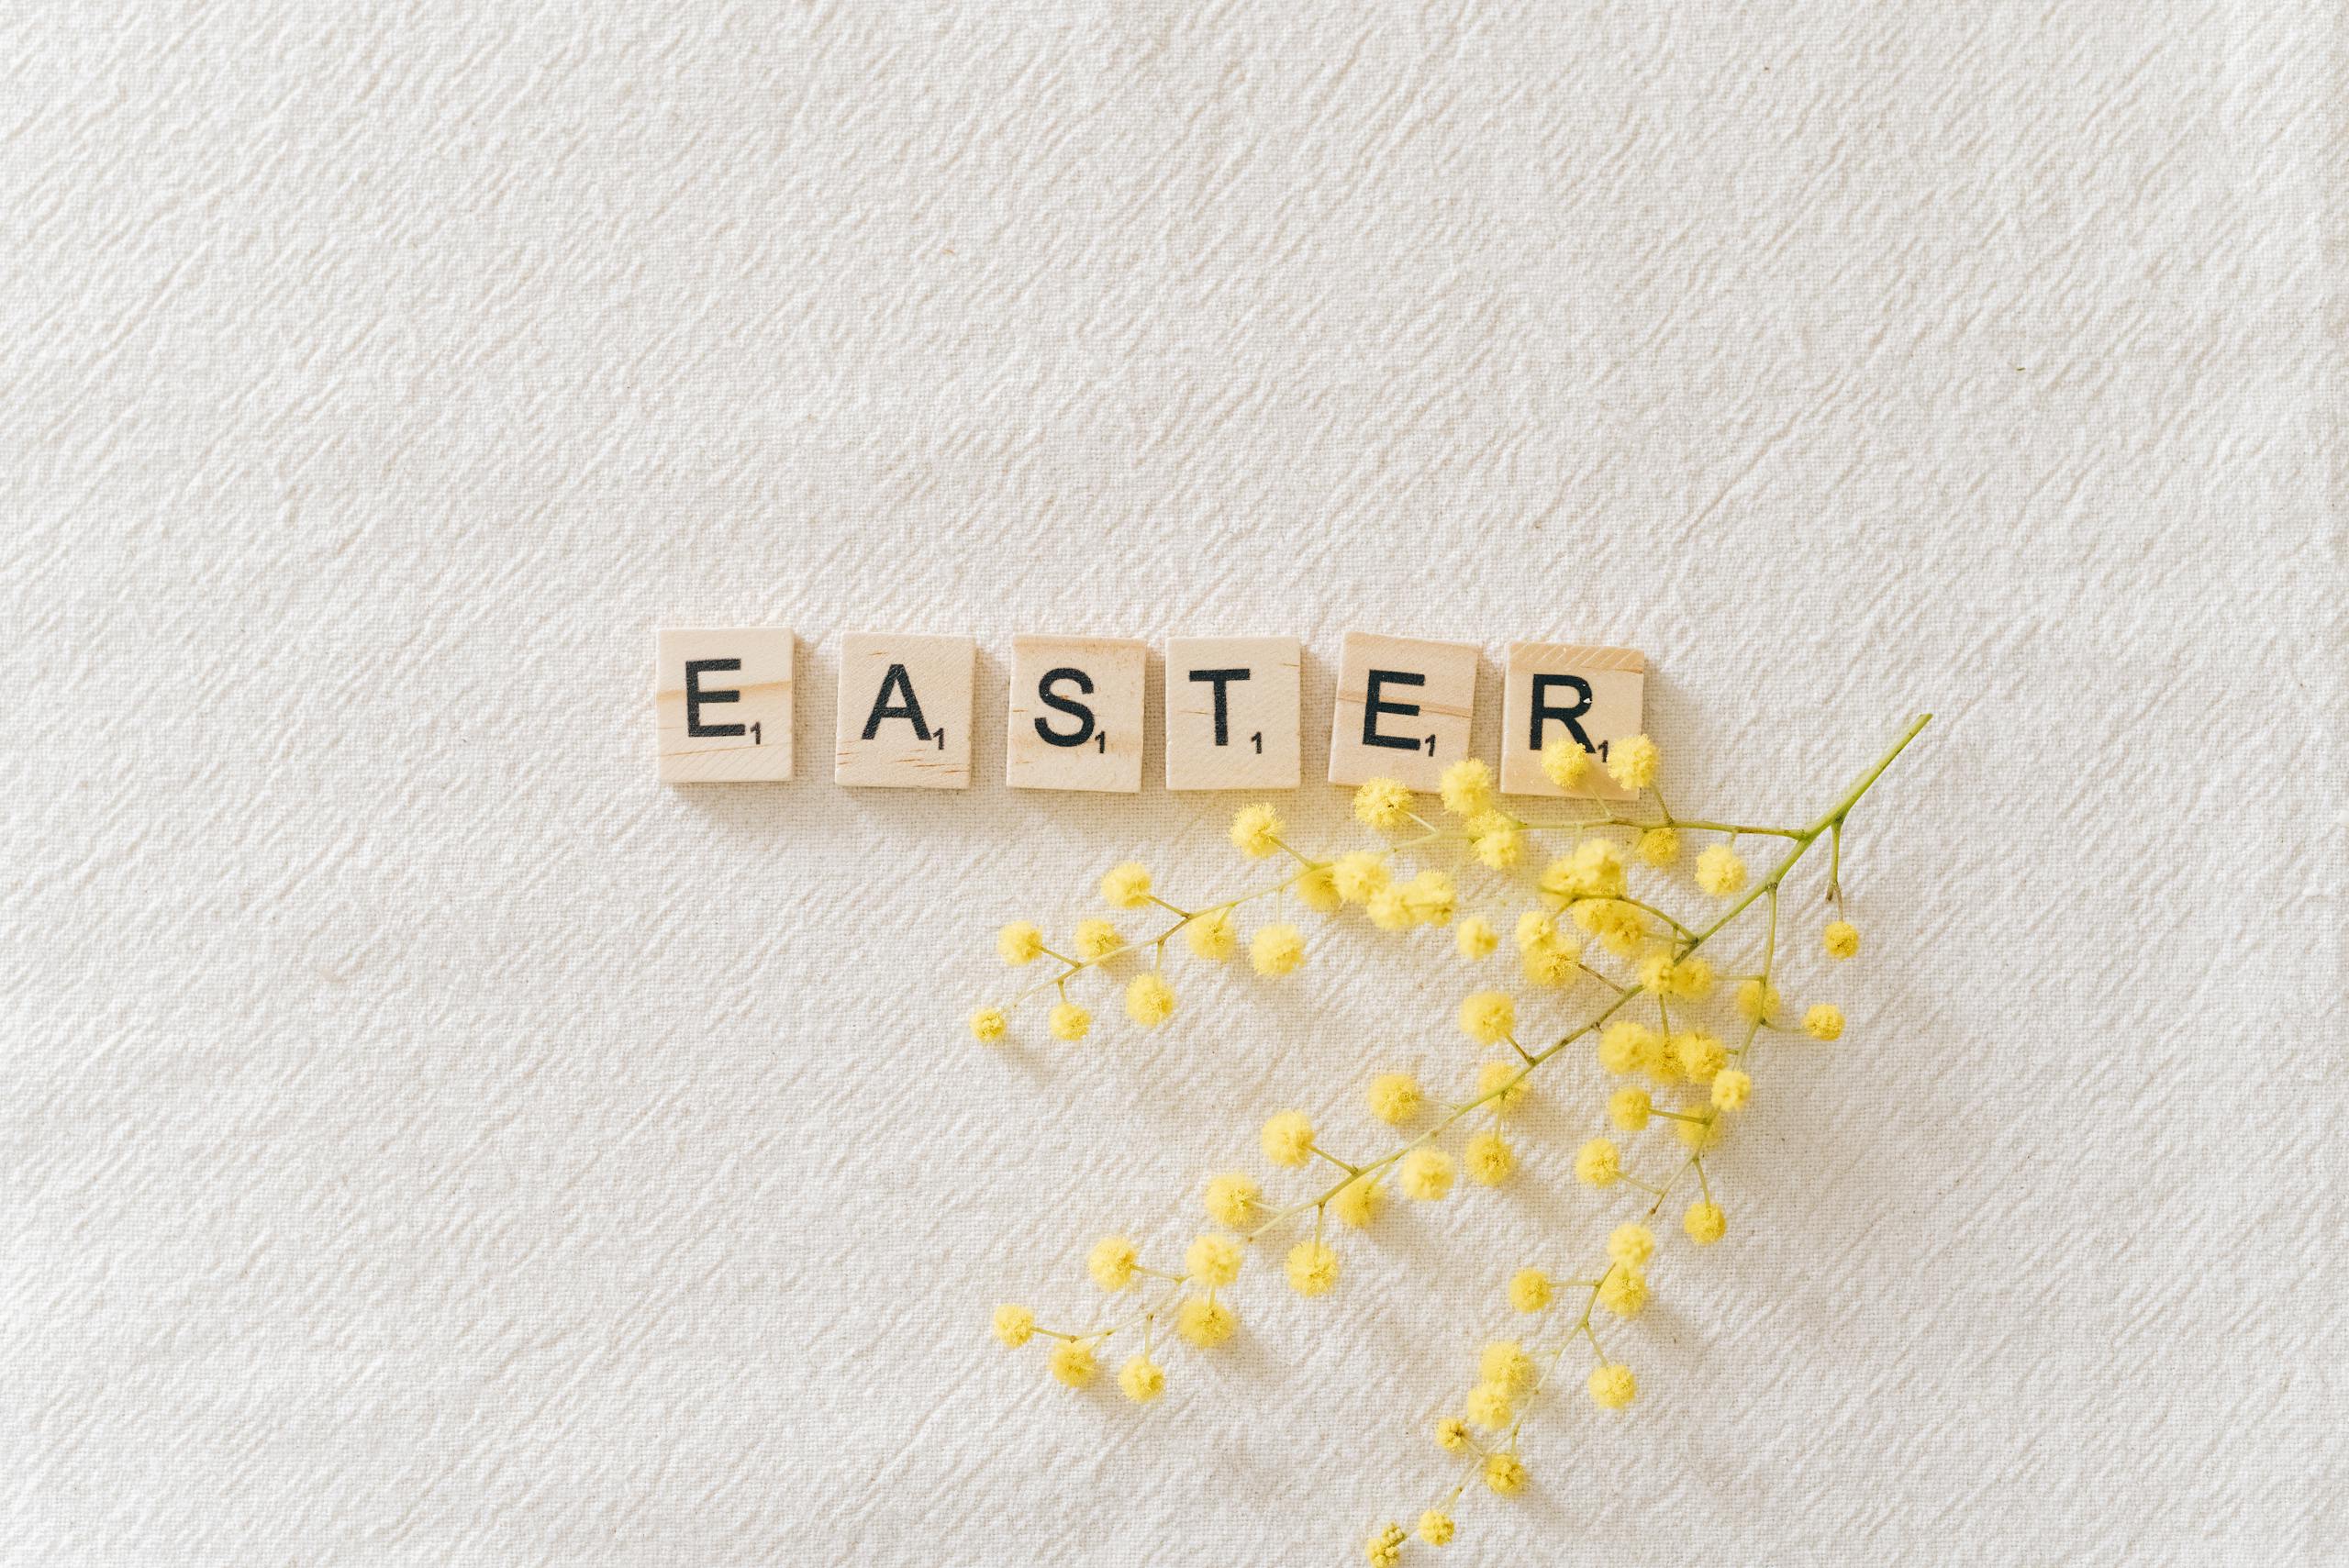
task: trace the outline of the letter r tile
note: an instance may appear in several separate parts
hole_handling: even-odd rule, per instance
[[[1499,786],[1505,794],[1627,799],[1631,796],[1606,774],[1603,765],[1607,747],[1642,731],[1644,659],[1636,650],[1542,643],[1512,643],[1506,668]],[[1552,783],[1540,764],[1542,746],[1561,737],[1579,742],[1590,755],[1591,767],[1571,793]]]

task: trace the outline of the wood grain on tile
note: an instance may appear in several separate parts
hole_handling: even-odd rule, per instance
[[[1480,650],[1475,645],[1350,632],[1345,636],[1333,710],[1329,777],[1332,784],[1357,784],[1374,777],[1392,777],[1416,790],[1435,791],[1442,770],[1467,756]]]
[[[1295,637],[1172,638],[1166,645],[1163,695],[1166,785],[1171,790],[1295,789],[1300,782],[1300,644]]]
[[[1147,645],[1135,639],[1052,636],[1014,637],[1006,750],[1007,782],[1013,788],[1136,793],[1140,790],[1144,741]]]

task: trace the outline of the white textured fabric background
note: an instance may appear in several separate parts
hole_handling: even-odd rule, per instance
[[[1831,980],[1854,1023],[1835,1052],[1781,1054],[1723,1177],[1731,1241],[1659,1272],[1660,1307],[1622,1339],[1646,1392],[1619,1421],[1564,1406],[1534,1429],[1535,1495],[1464,1511],[1464,1562],[2328,1562],[2344,1552],[2342,1204],[2343,562],[2337,500],[2342,30],[2324,4],[1557,6],[118,5],[20,1],[0,15],[0,1552],[9,1563],[1285,1563],[1354,1560],[1362,1529],[1439,1485],[1425,1428],[1524,1253],[1586,1245],[1606,1219],[1546,1149],[1526,1190],[1402,1222],[1313,1307],[1260,1277],[1233,1356],[1179,1356],[1162,1407],[1066,1396],[984,1333],[1000,1296],[1068,1316],[1095,1234],[1186,1235],[1200,1175],[1252,1156],[1257,1119],[1292,1102],[1347,1122],[1367,1067],[1453,1062],[1453,971],[1423,988],[1346,935],[1269,1011],[1238,980],[1195,985],[1164,1035],[990,1055],[963,1036],[1001,918],[1072,919],[1104,864],[1139,850],[1175,878],[1234,875],[1216,800],[1017,797],[1000,787],[1003,665],[1013,632],[1293,631],[1308,639],[1310,768],[1341,630],[1612,641],[1652,656],[1651,715],[1682,800],[1808,816],[1917,708],[1941,717],[1863,815],[1848,860],[1868,954]],[[801,781],[783,787],[658,788],[648,707],[656,625],[775,621],[802,633]],[[837,634],[894,627],[982,639],[980,787],[957,796],[846,792],[825,777]],[[1293,802],[1308,838],[1336,830],[1331,791]]]

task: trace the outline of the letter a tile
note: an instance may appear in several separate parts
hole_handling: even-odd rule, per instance
[[[959,789],[969,787],[975,644],[967,637],[852,633],[842,637],[836,741],[835,782],[845,785]]]

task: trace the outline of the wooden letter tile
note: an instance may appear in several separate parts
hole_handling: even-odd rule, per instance
[[[1394,777],[1417,791],[1435,791],[1443,769],[1467,757],[1479,651],[1476,645],[1404,639],[1350,632],[1345,637],[1333,713],[1329,776],[1332,784],[1357,784],[1375,777]]]
[[[1612,743],[1642,732],[1644,659],[1640,652],[1624,649],[1543,643],[1516,643],[1510,648],[1506,673],[1500,778],[1500,790],[1514,795],[1630,799],[1603,771],[1606,750]],[[1562,791],[1543,773],[1540,760],[1542,745],[1562,736],[1579,740],[1592,754],[1592,767],[1574,791]]]
[[[656,637],[656,711],[659,780],[671,784],[788,781],[793,774],[794,633],[786,628],[766,627],[741,628],[664,628]]]
[[[1300,646],[1295,637],[1173,639],[1166,645],[1164,678],[1165,783],[1170,790],[1295,789],[1300,782]]]
[[[960,789],[969,786],[975,645],[968,637],[852,633],[842,637],[836,741],[835,782],[849,785]]]
[[[1007,779],[1010,787],[1134,793],[1140,790],[1143,750],[1146,644],[1133,639],[1038,636],[1014,637],[1007,744]]]

